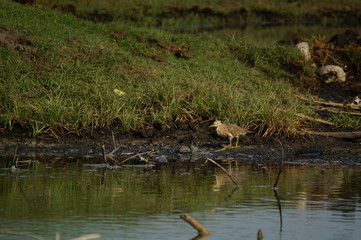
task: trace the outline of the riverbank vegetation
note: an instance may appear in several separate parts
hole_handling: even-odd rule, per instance
[[[206,34],[176,34],[153,28],[142,27],[123,20],[103,22],[88,21],[73,15],[43,7],[21,5],[10,1],[2,1],[0,5],[0,60],[0,130],[11,131],[18,127],[26,128],[32,136],[44,134],[60,137],[72,132],[79,135],[91,133],[98,129],[113,128],[122,131],[151,127],[156,124],[169,125],[174,122],[222,119],[248,128],[261,135],[282,134],[296,134],[302,129],[309,126],[310,122],[301,116],[321,117],[308,103],[312,98],[310,89],[321,87],[311,62],[304,61],[302,55],[293,47],[286,45],[275,45],[264,48],[243,44],[231,39],[224,41],[212,38]],[[349,127],[356,128],[360,126],[359,117],[344,113],[330,113],[323,117],[337,127]],[[356,52],[351,59],[359,59],[361,52]],[[302,94],[307,100],[295,97]]]

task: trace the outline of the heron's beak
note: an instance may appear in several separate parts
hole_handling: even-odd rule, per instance
[[[216,127],[216,125],[214,124],[212,125],[210,125],[209,128],[214,127]]]

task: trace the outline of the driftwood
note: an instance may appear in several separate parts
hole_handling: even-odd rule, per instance
[[[101,238],[101,235],[96,233],[92,234],[89,234],[85,235],[75,238],[71,239],[74,240],[87,240]]]
[[[192,226],[192,227],[196,229],[200,235],[207,236],[211,234],[210,232],[194,219],[191,217],[187,215],[180,215],[181,220],[182,219]]]
[[[321,132],[309,131],[305,131],[305,133],[312,135],[316,135],[320,136],[331,137],[347,139],[354,139],[361,138],[361,131],[347,132]]]

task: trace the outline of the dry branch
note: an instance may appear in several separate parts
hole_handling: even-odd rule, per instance
[[[120,165],[121,165],[127,161],[133,158],[138,157],[145,154],[150,153],[152,153],[152,151],[147,151],[149,152],[145,152],[139,153],[129,157],[121,162],[120,161]]]
[[[194,228],[197,230],[200,235],[210,235],[211,233],[199,223],[194,219],[191,217],[187,215],[180,215],[180,219],[181,218],[189,224]]]
[[[223,170],[229,177],[233,182],[237,186],[239,187],[239,184],[235,181],[230,173],[223,167],[219,164],[213,160],[209,158],[208,157],[205,163],[207,163],[207,161],[210,161]]]
[[[299,113],[297,113],[296,116],[312,121],[318,122],[324,124],[334,126],[335,124],[333,123],[322,119],[309,116]]]
[[[319,111],[326,111],[334,113],[343,114],[347,114],[352,115],[361,116],[361,113],[360,112],[348,111],[343,111],[336,108],[328,107],[312,107],[315,109]]]
[[[345,107],[350,108],[356,110],[360,110],[360,106],[358,106],[354,104],[350,103],[346,104],[342,103],[338,103],[329,101],[325,101],[325,100],[320,98],[316,98],[311,100],[313,101],[311,102],[318,104],[330,106],[336,107],[340,107],[345,108]],[[307,99],[305,96],[299,95],[294,95],[297,97],[302,100],[308,101],[311,99]]]
[[[102,236],[99,234],[95,233],[93,234],[89,234],[85,235],[75,238],[72,239],[74,240],[87,240],[99,238]]]

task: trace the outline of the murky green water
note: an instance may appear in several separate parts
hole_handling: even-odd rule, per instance
[[[297,39],[302,39],[307,40],[310,44],[313,38],[323,38],[328,41],[336,34],[341,34],[348,29],[352,29],[356,31],[361,32],[361,26],[339,27],[332,27],[317,25],[312,25],[308,26],[302,25],[290,25],[268,26],[254,26],[250,25],[243,29],[239,28],[224,28],[212,30],[204,30],[207,34],[226,41],[235,40],[239,42],[248,44],[260,47],[268,47],[273,45],[280,41],[290,40]],[[169,30],[177,32],[177,28],[173,28]],[[184,32],[193,32],[186,29],[185,28]],[[198,32],[197,30],[194,32]]]
[[[235,188],[233,183],[223,171],[209,163],[205,166],[201,163],[169,164],[144,172],[142,166],[127,166],[115,169],[106,169],[104,175],[100,165],[79,162],[70,164],[56,165],[49,163],[36,163],[28,168],[23,168],[15,172],[5,168],[0,169],[0,239],[35,239],[25,236],[38,235],[48,239],[55,239],[55,233],[60,233],[61,239],[70,239],[86,234],[97,233],[101,235],[101,239],[191,239],[197,235],[196,231],[178,217],[182,214],[189,214],[213,233],[205,239],[256,239],[258,229],[262,229],[265,239],[359,239],[361,234],[361,167],[320,167],[287,166],[282,173],[277,194],[271,189],[278,169],[267,169],[249,165],[223,165],[231,171],[241,188]]]

